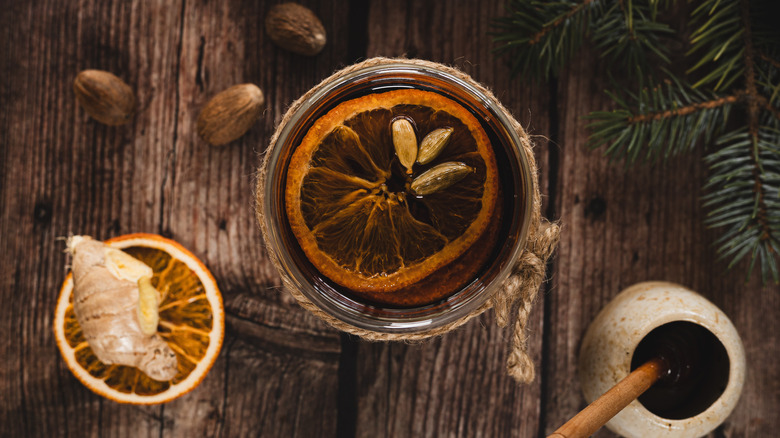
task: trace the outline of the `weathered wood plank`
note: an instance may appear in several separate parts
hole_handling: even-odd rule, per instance
[[[54,344],[51,323],[57,292],[66,272],[63,244],[54,239],[73,233],[87,233],[104,239],[123,230],[155,231],[160,212],[153,209],[163,173],[158,161],[144,159],[147,149],[137,146],[150,144],[147,135],[164,149],[162,139],[172,137],[172,127],[162,123],[167,103],[171,103],[174,72],[167,69],[167,59],[159,56],[144,57],[144,51],[158,47],[176,47],[178,15],[174,5],[173,15],[159,6],[124,2],[113,4],[101,2],[42,2],[16,2],[2,12],[8,35],[2,41],[5,84],[2,131],[9,134],[3,142],[2,226],[2,260],[3,282],[2,301],[11,305],[2,307],[3,333],[3,370],[7,370],[2,379],[4,432],[14,435],[42,436],[104,434],[119,436],[159,430],[160,409],[120,406],[92,394],[67,371]],[[111,128],[98,124],[77,107],[70,85],[77,72],[88,67],[115,71],[135,89],[153,91],[147,79],[153,70],[157,75],[157,93],[137,93],[142,110],[131,125]],[[161,121],[154,126],[148,120]]]
[[[357,436],[374,437],[417,436],[534,436],[538,434],[541,392],[539,379],[527,386],[519,386],[506,375],[505,362],[511,331],[496,328],[493,316],[490,312],[455,332],[419,345],[359,343],[357,349]],[[433,7],[424,3],[377,1],[371,3],[369,14],[368,56],[407,56],[433,60],[457,66],[494,90],[498,98],[512,110],[524,126],[530,127],[531,134],[547,136],[547,88],[518,80],[512,82],[503,60],[498,60],[491,54],[490,19],[504,11],[500,2],[439,2]],[[532,356],[540,366],[543,304],[539,299],[530,324],[530,347]],[[537,137],[536,157],[542,172],[542,190],[546,189],[547,141]]]
[[[779,372],[775,364],[780,353],[777,337],[780,328],[775,317],[780,309],[778,286],[762,288],[758,279],[745,283],[746,264],[727,272],[723,262],[717,262],[711,244],[717,235],[701,224],[707,212],[701,207],[700,197],[706,171],[701,152],[672,159],[665,165],[625,167],[622,163],[612,163],[599,152],[585,149],[586,133],[584,115],[593,110],[607,108],[610,102],[601,91],[608,87],[596,56],[585,50],[566,70],[560,81],[559,97],[561,158],[558,207],[564,227],[553,277],[554,285],[549,296],[546,358],[548,378],[545,383],[545,433],[550,433],[585,406],[575,372],[580,343],[585,330],[600,309],[624,288],[639,281],[660,280],[676,282],[696,290],[722,308],[735,324],[746,346],[749,369],[743,397],[735,412],[714,436],[770,436],[780,407]],[[603,429],[596,436],[614,436]]]

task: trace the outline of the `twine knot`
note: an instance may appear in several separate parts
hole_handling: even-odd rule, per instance
[[[526,383],[532,381],[535,377],[535,371],[533,363],[527,351],[527,341],[526,328],[532,307],[536,299],[540,287],[545,277],[547,261],[556,247],[559,237],[560,230],[559,226],[542,219],[537,233],[529,238],[526,249],[516,264],[514,272],[504,284],[500,294],[494,298],[494,308],[497,326],[504,327],[508,324],[511,314],[511,310],[515,302],[519,302],[514,322],[512,344],[507,361],[507,371],[517,382]]]

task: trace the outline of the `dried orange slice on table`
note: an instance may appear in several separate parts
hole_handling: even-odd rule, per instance
[[[177,363],[174,377],[168,381],[153,380],[134,366],[108,365],[99,360],[88,343],[76,317],[73,306],[73,276],[70,272],[62,285],[55,312],[54,327],[56,342],[68,367],[83,384],[100,395],[121,403],[152,404],[168,402],[194,389],[208,372],[219,354],[224,334],[224,313],[222,299],[215,280],[206,267],[190,252],[174,241],[156,235],[139,233],[116,237],[105,242],[108,246],[121,250],[152,268],[151,284],[162,294],[163,299],[159,303],[159,321],[157,333],[176,355]]]
[[[294,152],[289,165],[285,189],[286,212],[291,229],[307,258],[323,274],[341,286],[373,296],[406,290],[456,261],[483,238],[497,211],[499,184],[497,164],[489,138],[476,118],[457,102],[434,92],[412,89],[403,89],[368,95],[341,103],[315,122]]]

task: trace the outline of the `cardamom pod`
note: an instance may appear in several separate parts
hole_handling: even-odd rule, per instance
[[[417,162],[421,164],[426,164],[430,162],[438,156],[449,141],[454,128],[441,128],[431,132],[422,140],[417,158]]]
[[[428,195],[449,187],[458,182],[476,170],[462,162],[447,162],[438,165],[424,172],[412,181],[411,186],[412,191],[418,195]]]
[[[392,137],[395,150],[400,162],[406,169],[407,174],[412,174],[412,167],[416,161],[418,150],[416,136],[412,124],[406,119],[400,118],[392,122]]]

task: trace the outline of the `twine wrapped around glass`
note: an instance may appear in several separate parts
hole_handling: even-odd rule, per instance
[[[559,227],[542,217],[537,171],[531,141],[521,126],[487,89],[459,70],[444,65],[423,60],[372,58],[338,71],[310,90],[291,105],[272,137],[259,171],[256,195],[256,212],[270,259],[279,272],[286,289],[295,297],[301,306],[337,329],[374,341],[417,341],[446,334],[489,309],[494,309],[497,326],[504,327],[513,322],[513,336],[507,363],[508,373],[519,382],[531,382],[535,375],[533,363],[527,352],[527,337],[525,331],[531,309],[545,276],[546,263],[558,242]],[[477,117],[491,135],[491,141],[507,177],[502,194],[504,204],[502,232],[491,260],[474,280],[437,302],[413,307],[384,306],[365,302],[340,292],[338,286],[312,273],[312,269],[296,251],[295,239],[291,238],[285,215],[284,196],[286,173],[291,154],[313,122],[340,102],[357,96],[404,88],[415,88],[436,92],[456,101]]]

